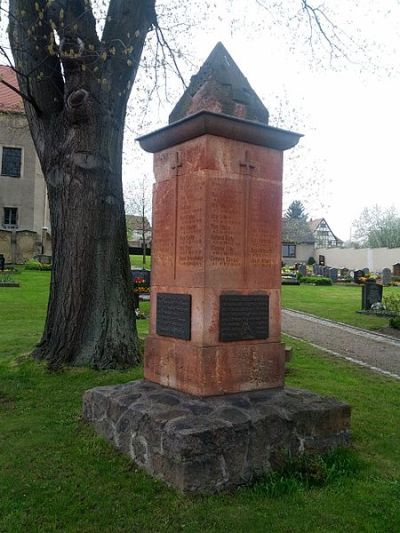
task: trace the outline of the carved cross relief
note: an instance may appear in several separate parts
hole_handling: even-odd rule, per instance
[[[244,161],[239,161],[239,167],[241,171],[245,176],[244,183],[244,202],[245,210],[244,214],[243,237],[243,282],[247,284],[248,270],[248,251],[249,229],[249,212],[250,194],[251,182],[250,178],[253,174],[253,172],[256,168],[256,163],[250,160],[248,151],[246,149],[245,153],[245,157]]]
[[[179,212],[178,208],[179,198],[179,180],[178,178],[180,174],[180,170],[183,165],[180,157],[180,153],[177,151],[174,155],[173,161],[171,165],[171,169],[175,171],[175,212],[174,235],[174,279],[176,279],[177,254],[178,238],[178,218]]]

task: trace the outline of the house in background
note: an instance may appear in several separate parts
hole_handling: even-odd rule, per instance
[[[126,215],[126,219],[128,242],[130,253],[135,254],[141,254],[143,249],[143,237],[144,237],[146,248],[146,253],[149,254],[150,252],[152,235],[152,229],[147,217],[139,215]]]
[[[6,262],[20,262],[37,254],[49,252],[50,240],[47,230],[50,226],[46,186],[30,132],[20,96],[1,81],[2,79],[9,85],[18,87],[16,76],[13,70],[6,66],[0,66],[0,201],[0,252],[5,256]]]
[[[307,263],[308,259],[314,256],[315,239],[307,221],[303,219],[290,219],[282,218],[282,262],[287,265],[293,265],[297,263]]]
[[[333,232],[324,218],[318,218],[320,219],[310,220],[308,223],[310,229],[314,237],[315,241],[315,248],[324,248],[339,247],[343,245],[343,241],[337,237]]]

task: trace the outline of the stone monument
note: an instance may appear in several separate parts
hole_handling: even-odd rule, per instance
[[[392,272],[390,268],[384,268],[382,271],[382,283],[384,286],[388,286],[391,285],[392,281]]]
[[[268,112],[223,45],[219,42],[170,115],[170,125],[139,139],[142,148],[154,154],[153,240],[150,332],[145,345],[144,381],[88,390],[84,399],[84,416],[118,448],[153,475],[184,491],[193,492],[213,492],[247,483],[278,465],[286,456],[311,451],[325,451],[349,442],[350,407],[346,404],[308,392],[284,388],[285,349],[281,341],[281,212],[283,151],[296,145],[301,135],[268,126]]]

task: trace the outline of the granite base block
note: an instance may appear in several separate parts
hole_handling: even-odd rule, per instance
[[[83,404],[84,418],[95,426],[98,433],[104,436],[153,476],[184,492],[210,493],[232,488],[251,482],[261,475],[278,467],[288,454],[297,455],[306,452],[322,453],[350,443],[350,406],[331,398],[325,398],[307,391],[287,388],[248,392],[223,396],[202,398],[192,396],[146,381],[134,381],[126,384],[92,389],[85,393]]]

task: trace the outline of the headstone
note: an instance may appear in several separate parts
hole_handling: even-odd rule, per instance
[[[357,270],[355,271],[354,272],[354,282],[359,284],[361,283],[361,279],[364,275],[364,274],[363,270]]]
[[[364,267],[366,268],[362,269],[363,275],[366,276],[370,274],[370,271],[368,267]]]
[[[171,114],[172,125],[140,138],[141,147],[154,154],[155,177],[153,211],[152,278],[150,332],[145,342],[144,380],[88,391],[85,396],[84,415],[98,430],[151,474],[186,492],[212,492],[235,487],[270,470],[273,458],[303,451],[302,442],[311,450],[331,449],[348,443],[350,414],[348,405],[304,391],[284,388],[286,350],[281,341],[280,321],[282,152],[298,143],[300,135],[267,126],[268,113],[222,44],[218,44]]]
[[[397,263],[393,265],[393,275],[396,276],[400,276],[400,263]]]
[[[329,278],[333,281],[331,282],[336,283],[338,276],[338,269],[336,268],[330,268],[329,271]]]
[[[392,281],[392,273],[390,268],[384,268],[382,272],[382,281],[383,285],[391,285]]]
[[[323,274],[321,274],[325,277],[329,277],[330,269],[328,266],[324,266],[323,269]]]
[[[348,268],[344,268],[340,269],[340,275],[343,279],[344,278],[348,277],[350,272]]]
[[[146,286],[146,287],[150,287],[151,285],[151,271],[147,269],[141,268],[133,268],[132,267],[131,272],[133,278],[139,277],[143,279]]]
[[[298,270],[301,275],[301,276],[305,277],[307,274],[307,269],[305,264],[299,264],[298,269]]]
[[[314,263],[312,269],[313,267],[313,273],[314,275],[318,275],[319,269],[319,265],[316,263]]]
[[[383,286],[373,281],[367,281],[362,287],[362,310],[369,310],[373,304],[382,302]]]

